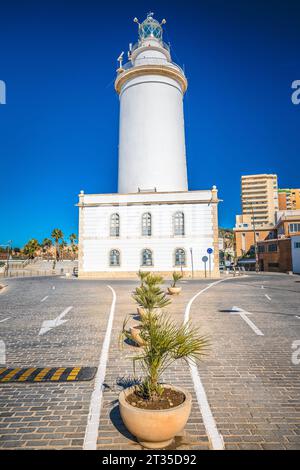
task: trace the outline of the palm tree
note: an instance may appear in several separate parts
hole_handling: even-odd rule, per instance
[[[39,245],[38,240],[34,239],[32,239],[27,242],[23,249],[24,254],[28,256],[29,259],[34,259],[35,255],[36,252],[39,247]]]
[[[75,258],[75,253],[77,249],[76,240],[77,242],[77,235],[74,233],[72,233],[69,237],[69,239],[71,243],[71,248],[73,255],[73,262]]]
[[[42,243],[42,247],[44,252],[47,253],[47,261],[49,261],[49,251],[51,247],[53,244],[51,239],[49,238],[45,238]]]
[[[63,261],[64,253],[65,249],[67,245],[66,241],[63,239],[62,239],[59,247],[60,255],[60,260]]]
[[[55,241],[56,253],[56,260],[58,261],[60,256],[59,243],[60,240],[63,239],[64,235],[61,229],[56,228],[52,231],[51,236]]]

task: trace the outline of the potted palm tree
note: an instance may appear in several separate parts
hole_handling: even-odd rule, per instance
[[[139,288],[142,289],[144,285],[146,279],[149,275],[151,273],[144,271],[139,271],[138,274],[137,274],[140,280],[140,284]],[[146,313],[142,305],[137,301],[138,305],[137,308],[137,312],[140,317],[141,318],[146,315]],[[136,288],[136,290],[135,293],[137,290]]]
[[[144,374],[144,378],[139,384],[121,391],[119,398],[120,414],[127,429],[136,437],[143,447],[152,449],[165,448],[171,443],[175,435],[183,430],[190,415],[192,400],[190,393],[180,387],[162,383],[162,374],[176,361],[180,359],[196,362],[204,355],[207,345],[207,339],[199,334],[198,330],[187,324],[177,325],[164,313],[157,315],[151,310],[142,326],[141,336],[144,341],[144,346],[139,355],[133,358],[134,371],[138,362]]]
[[[145,322],[147,322],[147,317],[151,314],[157,314],[161,313],[162,309],[169,305],[171,301],[167,298],[165,294],[161,289],[160,285],[163,281],[162,277],[158,275],[148,273],[144,278],[140,287],[136,288],[132,296],[139,306],[138,310],[141,320],[141,325],[136,325],[131,327],[129,332],[125,328],[127,321],[125,323],[123,327],[123,334],[135,342],[139,346],[144,346],[145,341],[141,334]]]
[[[172,275],[173,279],[173,281],[171,287],[168,288],[168,293],[171,295],[178,295],[181,291],[182,290],[181,287],[177,287],[176,285],[178,281],[180,281],[183,277],[183,275],[179,272],[174,271]]]
[[[136,302],[138,306],[137,311],[141,319],[145,318],[148,313],[149,308],[161,308],[166,305],[152,306],[150,298],[145,297],[145,293],[156,289],[156,292],[160,290],[157,286],[163,283],[163,279],[161,276],[146,272],[139,271],[138,275],[141,282],[139,287],[135,289],[132,297]]]

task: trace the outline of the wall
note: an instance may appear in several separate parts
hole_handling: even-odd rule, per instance
[[[247,253],[254,244],[254,233],[252,229],[250,230],[244,229],[238,230],[234,229],[235,239],[235,248],[236,256],[240,258],[243,254]],[[257,229],[256,233],[260,235],[257,237],[257,241],[259,241],[263,240],[268,236],[270,232],[270,228],[265,230],[261,230]],[[245,236],[242,235],[245,234]]]
[[[123,204],[118,203],[120,196],[114,197],[116,204],[108,203],[97,205],[98,200],[106,201],[113,195],[109,195],[105,198],[87,195],[81,198],[80,216],[79,245],[79,276],[96,275],[104,272],[118,275],[124,273],[135,273],[141,268],[141,256],[142,250],[147,248],[152,250],[154,265],[149,270],[170,273],[174,271],[175,265],[174,255],[176,248],[185,248],[187,264],[182,270],[191,273],[191,257],[190,248],[192,248],[195,274],[202,275],[204,270],[202,257],[207,254],[207,248],[212,247],[215,251],[215,255],[212,255],[212,268],[214,275],[218,275],[218,248],[217,203],[206,202],[207,195],[211,195],[211,191],[195,192],[185,193],[185,200],[177,201],[183,193],[173,193],[173,200],[159,202],[154,199],[170,199],[170,194],[158,195],[129,195],[125,198],[129,201],[131,197],[131,203]],[[185,215],[185,236],[173,236],[173,214],[178,211],[182,211]],[[141,233],[141,217],[146,212],[150,212],[152,216],[152,237],[144,237]],[[110,221],[110,215],[117,212],[120,216],[120,237],[114,238],[109,237]],[[111,249],[118,249],[121,254],[121,267],[111,267],[109,263],[109,253]],[[198,201],[192,200],[198,197]],[[146,198],[149,202],[145,203]]]
[[[292,265],[293,273],[298,274],[300,274],[300,248],[296,247],[296,243],[299,244],[300,244],[300,235],[296,236],[293,236],[291,239],[292,251]]]
[[[137,192],[139,188],[143,190],[156,189],[160,191],[187,191],[187,179],[183,103],[183,95],[180,85],[174,80],[168,77],[156,75],[146,75],[128,80],[121,90],[120,99],[119,159],[119,180],[118,189],[119,193],[132,193]]]
[[[259,245],[264,245],[265,249],[265,253],[259,253],[260,269],[266,272],[287,272],[292,270],[291,240],[289,238],[285,239],[279,239],[267,241]],[[277,244],[277,252],[269,252],[267,246],[271,244]],[[277,264],[277,266],[273,265]]]

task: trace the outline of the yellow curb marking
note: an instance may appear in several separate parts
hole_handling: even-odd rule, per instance
[[[51,369],[52,368],[44,368],[34,379],[35,382],[38,382],[42,380]]]
[[[69,375],[67,379],[67,381],[74,380],[75,380],[77,376],[81,369],[81,367],[76,367],[78,368],[73,368]]]
[[[18,368],[13,370],[2,379],[1,380],[2,382],[6,382],[8,381],[22,369],[20,368]]]
[[[53,381],[58,381],[60,377],[66,369],[67,368],[59,368],[54,374],[51,378],[50,380]]]
[[[26,380],[36,369],[36,367],[32,368],[30,368],[19,377],[18,380],[19,381],[21,382]]]

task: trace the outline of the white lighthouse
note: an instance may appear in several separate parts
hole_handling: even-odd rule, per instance
[[[187,178],[183,102],[183,97],[187,88],[187,80],[181,68],[172,62],[169,46],[163,42],[163,26],[165,19],[161,24],[153,18],[153,14],[149,13],[145,21],[140,24],[137,19],[139,35],[138,41],[129,51],[129,61],[124,68],[121,63],[115,85],[120,98],[119,163],[119,193],[134,193],[139,190],[174,191],[187,191]]]
[[[157,272],[169,277],[173,271],[179,270],[189,277],[203,277],[206,271],[205,260],[209,249],[214,250],[210,265],[212,276],[219,277],[218,256],[218,199],[216,186],[209,190],[188,191],[184,123],[183,99],[187,88],[187,80],[182,69],[172,62],[170,47],[163,42],[163,20],[160,24],[150,12],[141,24],[135,17],[138,28],[138,42],[129,48],[127,63],[123,64],[124,53],[120,54],[115,87],[120,99],[118,194],[85,194],[83,190],[79,195],[79,278],[135,277],[138,269]]]

